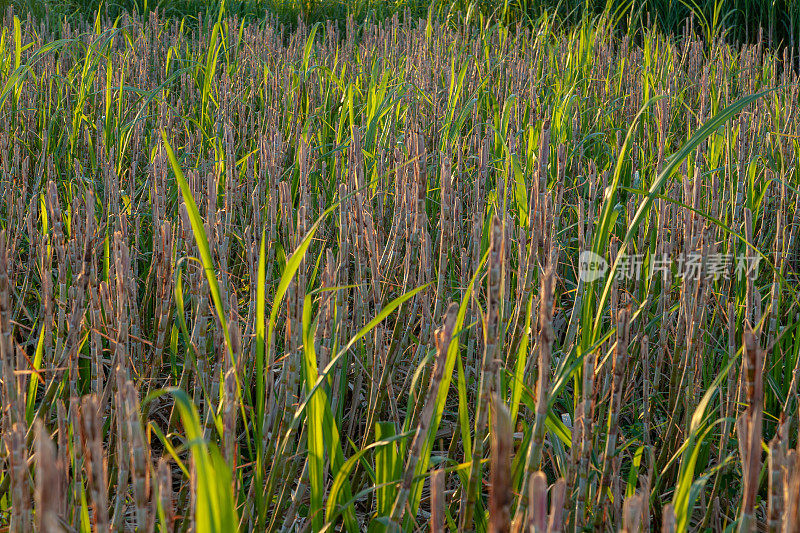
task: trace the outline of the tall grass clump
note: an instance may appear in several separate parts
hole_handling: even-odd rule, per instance
[[[672,36],[650,26],[621,29],[610,10],[565,29],[549,14],[515,27],[476,12],[447,19],[393,15],[380,21],[283,25],[273,16],[250,21],[219,8],[194,25],[154,10],[109,16],[102,10],[88,22],[20,17],[8,9],[0,34],[0,527],[12,531],[550,531],[797,531],[800,521],[798,275],[800,117],[794,52],[744,44],[691,23]]]

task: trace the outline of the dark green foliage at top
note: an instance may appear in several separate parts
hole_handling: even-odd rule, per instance
[[[702,34],[717,36],[724,33],[728,40],[751,43],[761,40],[768,46],[796,46],[800,19],[800,0],[495,0],[227,0],[224,11],[245,18],[259,19],[271,14],[284,24],[294,26],[300,17],[311,23],[324,20],[342,20],[351,15],[359,22],[369,19],[383,19],[396,13],[423,16],[429,9],[443,17],[464,15],[472,5],[486,16],[492,16],[512,24],[536,19],[544,12],[557,15],[557,19],[566,24],[576,23],[587,14],[595,14],[606,11],[614,14],[621,30],[631,27],[648,27],[653,23],[663,32],[680,33],[689,22]],[[0,9],[13,4],[18,13],[41,17],[95,18],[98,9],[112,19],[126,11],[144,12],[156,9],[165,16],[187,18],[191,23],[200,20],[216,20],[220,5],[218,0],[0,0]]]

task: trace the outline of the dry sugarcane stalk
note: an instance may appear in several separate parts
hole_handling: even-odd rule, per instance
[[[784,445],[781,439],[781,430],[785,423],[781,423],[775,436],[769,443],[768,494],[768,528],[771,533],[777,533],[781,531],[781,527],[782,517],[784,513],[783,498],[785,462],[785,453],[783,449]]]
[[[612,460],[616,454],[616,450],[618,430],[618,421],[622,405],[622,399],[623,387],[628,356],[629,328],[630,309],[621,309],[617,317],[617,339],[612,370],[613,374],[613,380],[611,388],[611,404],[609,409],[608,428],[608,435],[603,456],[603,467],[598,492],[598,508],[602,509],[607,495],[606,490],[610,484]]]
[[[497,394],[492,393],[492,421],[489,504],[489,531],[498,533],[510,531],[510,522],[509,509],[513,499],[511,468],[513,449],[513,430],[510,415],[507,408]]]
[[[565,478],[559,478],[553,486],[551,490],[551,497],[550,512],[547,529],[548,533],[559,533],[564,531],[565,526],[564,519],[566,496],[567,486]]]
[[[483,456],[484,434],[486,425],[487,405],[491,392],[499,392],[499,367],[500,363],[497,359],[498,325],[500,318],[500,285],[502,277],[502,259],[504,255],[504,241],[503,228],[498,218],[494,217],[492,221],[489,257],[489,280],[487,310],[484,338],[485,346],[477,407],[473,453],[467,488],[462,495],[460,514],[460,528],[466,532],[473,528],[473,510],[476,493],[481,482],[481,461]]]
[[[420,414],[418,425],[410,446],[410,455],[403,474],[401,485],[392,508],[391,521],[397,527],[401,526],[407,503],[412,487],[412,483],[416,468],[424,441],[428,438],[428,430],[435,405],[435,399],[444,370],[445,362],[454,331],[458,308],[457,304],[451,303],[446,312],[445,322],[442,328],[436,333],[437,353],[434,370],[431,376],[427,397],[423,410]]]
[[[530,477],[528,482],[529,486],[528,494],[529,500],[529,512],[527,518],[527,527],[531,532],[538,533],[545,533],[547,530],[547,480],[545,474],[540,471],[536,471]]]
[[[642,494],[638,493],[630,497],[626,498],[623,508],[623,531],[627,533],[637,533],[642,530],[641,517],[642,519],[642,507],[644,502],[644,498]]]
[[[743,467],[743,480],[740,531],[746,532],[755,531],[756,524],[754,514],[758,484],[758,478],[761,468],[761,444],[763,408],[763,352],[754,331],[750,330],[744,332],[744,354],[743,358],[747,407],[736,423],[739,442],[739,449]]]
[[[433,533],[443,533],[445,529],[446,518],[445,513],[446,498],[445,493],[445,471],[442,469],[434,469],[431,474],[431,508],[430,531]]]
[[[63,496],[60,491],[62,487],[61,474],[56,458],[56,449],[41,421],[37,419],[35,423],[36,441],[36,490],[35,494],[36,524],[36,530],[48,533],[55,533],[61,531],[59,506]]]
[[[125,400],[125,394],[124,390],[118,390],[115,395],[117,436],[116,440],[117,448],[117,461],[118,465],[117,476],[117,492],[119,496],[115,500],[111,519],[112,527],[116,532],[124,529],[123,523],[126,513],[126,497],[130,481],[130,462],[127,448],[131,441],[129,434],[130,428],[128,421],[129,417],[133,415],[127,411],[128,407]]]
[[[148,515],[149,511],[150,486],[149,447],[146,443],[140,420],[140,409],[137,392],[132,383],[128,381],[120,385],[120,390],[124,393],[125,411],[127,415],[128,435],[130,450],[130,469],[135,505],[135,511],[136,523],[140,529],[145,530],[150,519]]]
[[[92,502],[93,520],[99,531],[107,531],[109,527],[106,474],[107,464],[103,453],[102,438],[102,427],[99,423],[98,411],[96,398],[90,395],[83,398],[80,410],[81,431],[83,444],[83,453],[85,457],[83,464],[89,483]]]
[[[11,510],[10,525],[10,531],[21,533],[31,531],[31,512],[30,489],[28,481],[27,454],[24,430],[21,422],[17,422],[8,430],[7,441],[12,490],[12,496],[14,504]]]
[[[528,477],[540,467],[542,452],[544,448],[544,438],[545,422],[549,408],[548,404],[549,398],[548,392],[552,347],[554,341],[552,324],[553,306],[554,275],[552,265],[548,265],[542,277],[542,285],[540,297],[539,330],[539,362],[538,366],[539,376],[537,385],[536,416],[530,444],[526,457],[525,472]],[[513,531],[520,532],[525,522],[526,502],[525,497],[525,486],[523,483],[523,491],[514,517]]]
[[[676,520],[673,505],[670,503],[665,505],[662,511],[663,520],[662,527],[661,531],[665,533],[675,533],[676,529]]]
[[[173,531],[175,522],[174,505],[174,497],[172,483],[172,476],[171,469],[168,462],[162,458],[158,464],[158,504],[163,515],[161,522],[168,531]]]

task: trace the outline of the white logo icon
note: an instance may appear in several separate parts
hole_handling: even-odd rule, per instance
[[[591,251],[588,250],[581,252],[579,259],[579,277],[582,281],[587,282],[595,281],[603,277],[608,269],[608,263],[603,257]]]

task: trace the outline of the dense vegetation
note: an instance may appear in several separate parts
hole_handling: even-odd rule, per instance
[[[798,159],[800,148],[796,55],[759,45],[734,45],[697,25],[671,37],[654,29],[620,31],[611,16],[587,17],[568,30],[548,16],[510,28],[471,10],[448,20],[393,16],[380,22],[282,26],[271,16],[250,24],[223,13],[203,28],[153,13],[90,22],[5,16],[0,42],[0,437],[0,528],[51,531],[415,530],[574,531],[799,530],[800,506],[798,447]],[[587,277],[586,257],[611,267]]]
[[[20,14],[31,15],[38,19],[49,18],[56,20],[66,17],[74,21],[93,20],[98,11],[113,19],[126,12],[145,16],[155,10],[163,16],[185,19],[191,25],[199,20],[216,21],[220,8],[243,19],[255,20],[273,16],[282,23],[295,26],[300,17],[308,26],[318,21],[334,20],[342,26],[346,17],[351,16],[359,23],[369,20],[381,20],[397,14],[405,18],[427,17],[429,13],[440,18],[458,16],[474,10],[508,24],[532,23],[545,14],[553,25],[568,26],[583,23],[586,15],[608,14],[615,28],[625,30],[655,27],[664,33],[682,33],[687,23],[694,25],[698,31],[727,35],[729,40],[752,43],[763,39],[771,46],[797,46],[800,27],[800,0],[488,0],[137,0],[0,0],[0,10],[12,4]]]

